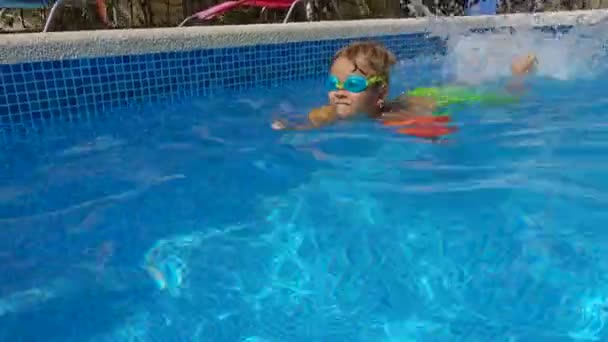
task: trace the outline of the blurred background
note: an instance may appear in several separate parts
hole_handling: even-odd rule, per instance
[[[286,8],[275,9],[258,6],[241,6],[206,20],[193,19],[183,23],[184,19],[202,10],[208,9],[226,0],[64,0],[57,9],[47,31],[59,31],[163,27],[202,25],[228,25],[282,22],[288,12]],[[295,6],[288,21],[347,20],[373,18],[403,18],[435,15],[442,16],[457,16],[466,14],[465,9],[480,2],[491,1],[491,6],[496,8],[495,13],[538,12],[608,8],[608,0],[503,0],[499,2],[494,0],[304,0]],[[38,32],[42,30],[54,2],[49,0],[0,0],[0,33]],[[21,1],[31,4],[37,1],[42,4],[39,8],[1,8],[5,7],[17,7]]]

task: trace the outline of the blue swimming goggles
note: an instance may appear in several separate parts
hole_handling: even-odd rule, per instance
[[[327,85],[328,91],[334,91],[342,89],[350,92],[357,93],[365,91],[368,87],[372,85],[381,84],[385,83],[384,77],[380,76],[372,76],[368,78],[357,74],[353,74],[348,76],[344,82],[342,82],[334,75],[330,75],[327,80]]]

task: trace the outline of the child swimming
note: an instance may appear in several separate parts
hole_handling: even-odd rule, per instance
[[[353,43],[341,49],[335,54],[330,70],[330,75],[327,82],[329,87],[328,92],[329,104],[311,111],[306,122],[297,124],[291,123],[284,120],[276,120],[272,122],[272,128],[276,130],[303,130],[319,128],[343,120],[347,120],[362,117],[368,117],[386,123],[415,118],[432,117],[438,108],[444,104],[435,96],[431,96],[432,90],[437,88],[421,88],[417,91],[406,93],[391,101],[386,101],[388,90],[390,68],[396,63],[396,58],[392,53],[379,43],[368,41]],[[512,93],[521,88],[522,82],[522,77],[532,71],[538,60],[533,54],[515,58],[511,66],[512,78],[507,87],[507,92]]]

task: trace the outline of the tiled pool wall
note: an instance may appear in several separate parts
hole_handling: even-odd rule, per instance
[[[424,19],[375,20],[242,26],[204,27],[140,30],[127,30],[10,35],[0,36],[0,143],[5,144],[16,137],[26,137],[31,133],[39,132],[52,125],[95,120],[104,115],[111,115],[112,110],[140,104],[173,101],[183,98],[209,95],[218,90],[278,85],[286,81],[317,77],[326,72],[331,57],[337,49],[354,40],[373,39],[382,42],[401,59],[427,54],[443,54],[446,48],[445,39],[430,33],[428,29],[432,25],[443,25],[452,30],[485,30],[497,27],[531,27],[563,31],[576,24],[591,24],[607,17],[606,11],[582,11],[531,15],[525,14],[505,16],[452,18],[432,23]]]

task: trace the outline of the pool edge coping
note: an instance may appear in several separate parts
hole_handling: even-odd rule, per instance
[[[524,13],[490,16],[384,19],[371,19],[344,21],[305,22],[282,24],[232,25],[222,26],[202,26],[174,28],[133,29],[14,34],[0,35],[0,64],[13,64],[42,61],[129,55],[151,53],[189,51],[202,49],[247,46],[262,44],[277,44],[294,42],[360,38],[388,35],[427,33],[431,35],[438,34],[427,29],[438,22],[448,25],[448,30],[502,27],[507,26],[529,28],[543,26],[576,25],[589,25],[608,19],[608,9],[604,10],[587,10],[560,12]]]

